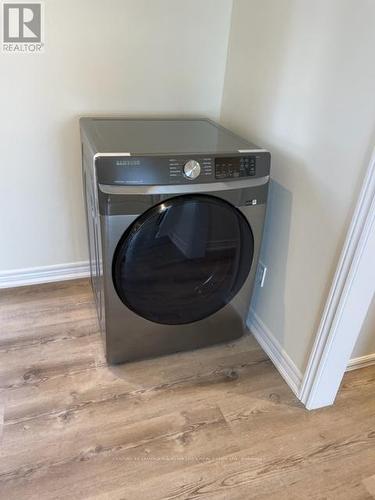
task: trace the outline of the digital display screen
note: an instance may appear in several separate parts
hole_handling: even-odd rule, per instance
[[[215,158],[215,179],[231,179],[250,176],[254,176],[256,174],[255,163],[255,157],[224,157],[220,158]]]

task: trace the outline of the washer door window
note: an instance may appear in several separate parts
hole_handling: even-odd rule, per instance
[[[210,316],[228,304],[242,287],[249,273],[253,258],[254,242],[251,228],[242,213],[232,205],[216,197],[204,195],[185,195],[170,199],[153,207],[138,218],[126,231],[120,241],[115,252],[113,264],[113,278],[116,291],[124,304],[140,316],[154,322],[173,325],[191,323]]]

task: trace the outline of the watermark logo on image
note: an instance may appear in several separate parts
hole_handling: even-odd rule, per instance
[[[3,2],[2,7],[2,51],[12,53],[25,53],[29,54],[40,53],[44,51],[43,3],[39,2],[27,3]]]

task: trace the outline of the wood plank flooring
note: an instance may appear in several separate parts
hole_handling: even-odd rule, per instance
[[[0,291],[0,499],[17,500],[88,499],[92,500],[185,499],[335,499],[350,500],[375,498],[375,366],[350,372],[345,377],[336,404],[330,408],[309,413],[301,406],[250,334],[234,343],[122,366],[108,367],[105,362],[88,279]]]

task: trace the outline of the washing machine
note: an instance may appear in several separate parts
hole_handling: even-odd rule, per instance
[[[84,195],[86,207],[91,275],[91,279],[107,360],[111,364],[133,361],[230,341],[243,335],[255,278],[262,237],[269,183],[270,153],[243,139],[208,119],[130,119],[118,117],[86,117],[80,119]]]

